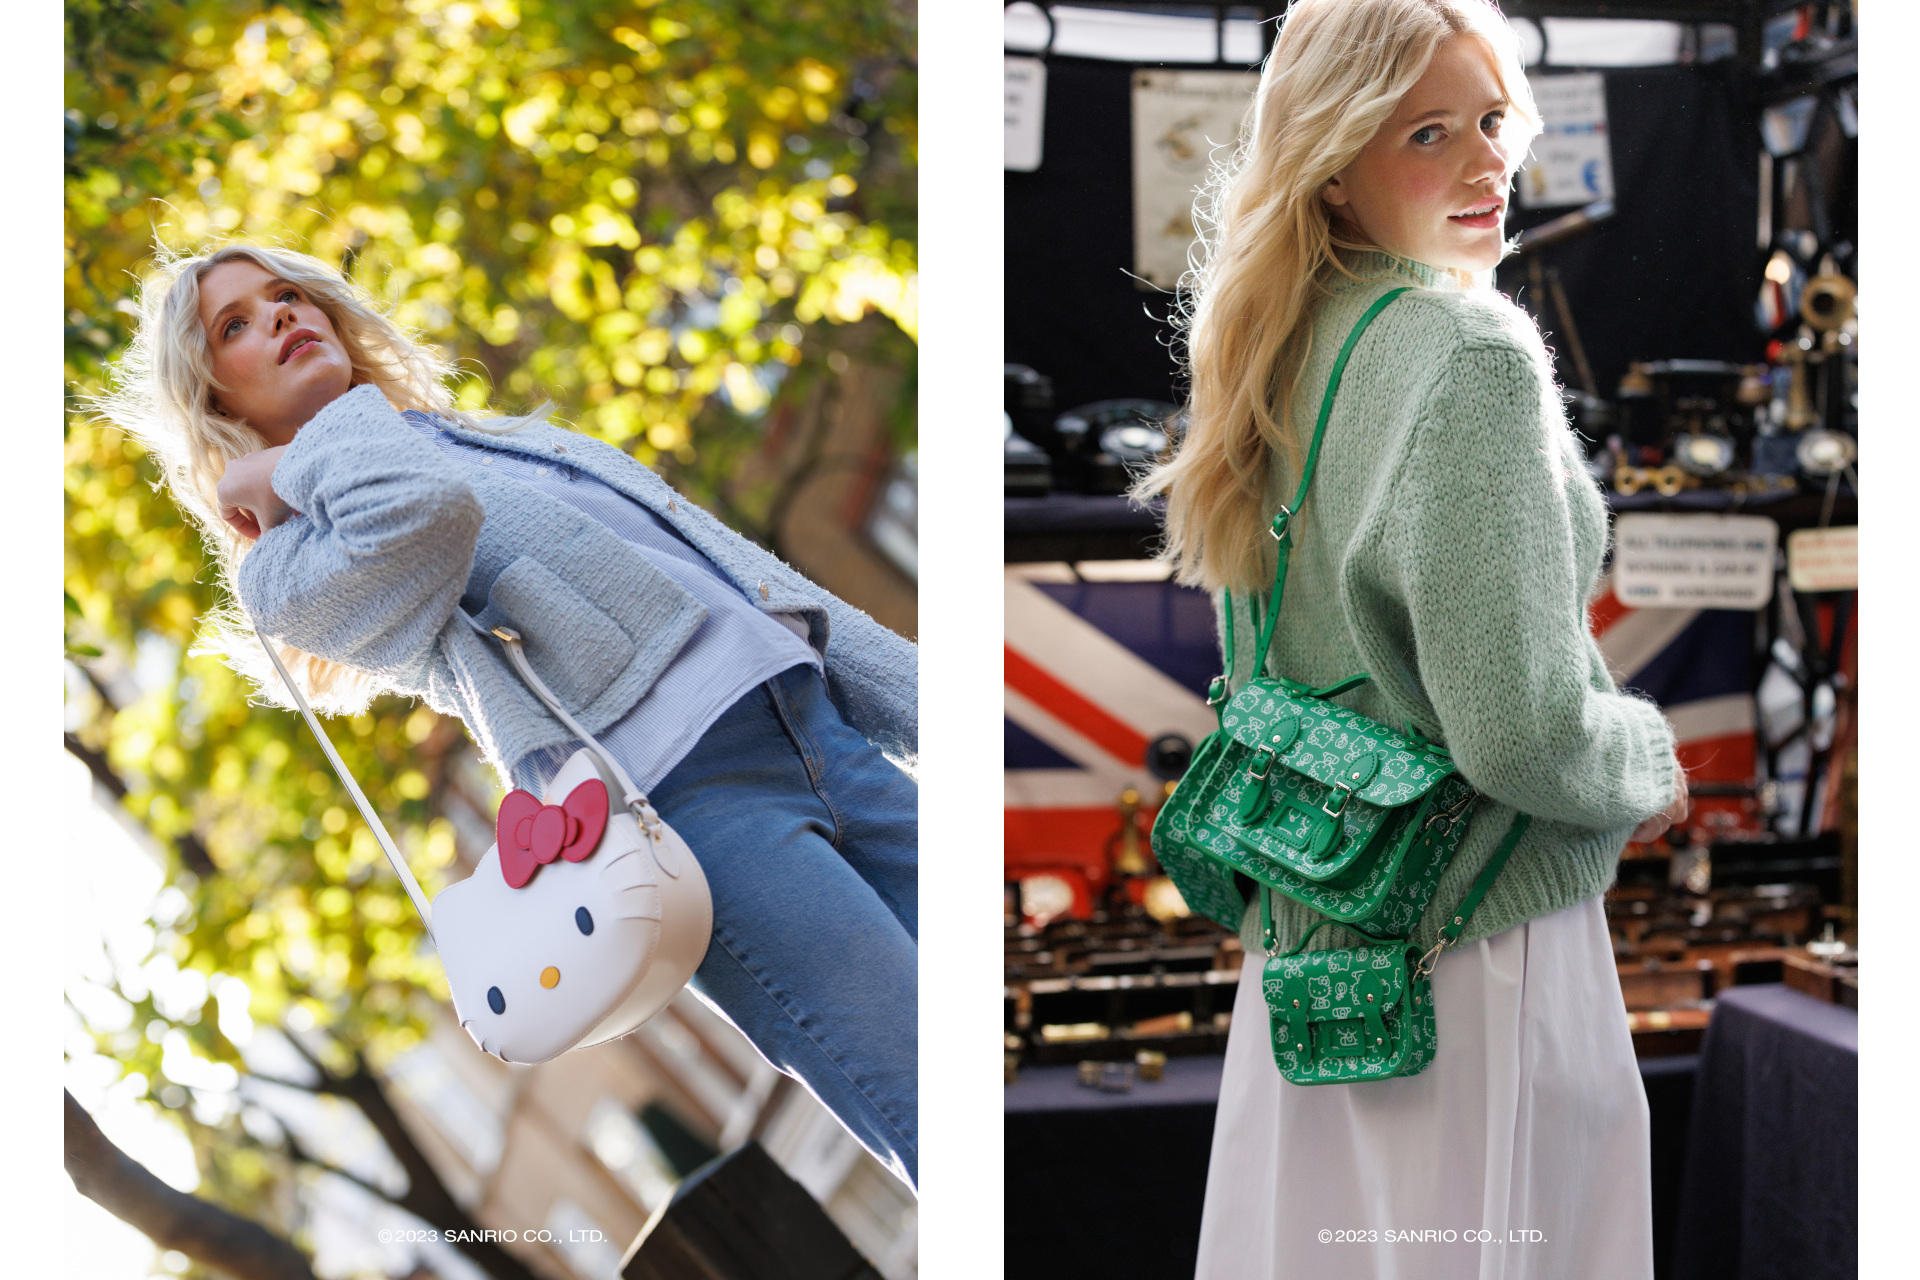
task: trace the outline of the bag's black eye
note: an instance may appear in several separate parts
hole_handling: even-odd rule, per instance
[[[591,935],[594,930],[594,922],[586,907],[581,907],[576,910],[575,917],[576,924],[580,932],[584,935]]]
[[[503,1014],[505,1009],[505,1000],[498,986],[489,988],[487,995],[487,1001],[490,1008],[496,1015]]]

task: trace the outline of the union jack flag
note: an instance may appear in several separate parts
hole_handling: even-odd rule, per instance
[[[1123,819],[1118,799],[1130,787],[1142,798],[1144,823],[1161,802],[1164,784],[1146,766],[1149,743],[1173,733],[1196,745],[1216,726],[1204,694],[1219,665],[1212,607],[1205,593],[1164,581],[1084,581],[1056,567],[1009,566],[1005,579],[1005,866],[1009,882],[1051,876],[1072,892],[1071,915],[1085,916],[1111,879],[1111,853]],[[1751,789],[1756,773],[1755,705],[1751,685],[1755,617],[1747,611],[1628,608],[1605,583],[1589,609],[1590,624],[1617,683],[1655,699],[1675,729],[1680,757],[1697,792],[1738,792]],[[1759,830],[1756,807],[1748,794],[1697,794],[1692,822],[1718,836]]]

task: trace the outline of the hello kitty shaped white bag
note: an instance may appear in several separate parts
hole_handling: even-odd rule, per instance
[[[704,956],[711,936],[712,900],[703,871],[689,847],[657,813],[613,757],[573,720],[531,669],[512,628],[486,629],[462,612],[470,626],[501,641],[512,665],[540,699],[586,746],[572,755],[539,798],[515,789],[503,800],[496,822],[497,840],[467,879],[444,888],[431,904],[269,643],[261,641],[333,766],[382,846],[432,937],[446,971],[459,1022],[482,1050],[507,1062],[530,1064],[627,1035],[666,1006],[687,983]]]

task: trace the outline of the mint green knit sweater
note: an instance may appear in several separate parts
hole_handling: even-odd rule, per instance
[[[1268,671],[1320,686],[1362,671],[1373,679],[1339,701],[1386,724],[1412,726],[1448,746],[1464,778],[1484,797],[1414,937],[1425,948],[1462,899],[1519,810],[1533,815],[1532,824],[1461,938],[1487,937],[1603,892],[1632,827],[1669,804],[1675,791],[1674,738],[1656,705],[1618,690],[1587,627],[1586,604],[1597,582],[1608,534],[1606,509],[1564,418],[1546,349],[1530,317],[1491,289],[1463,289],[1425,265],[1364,253],[1349,262],[1368,283],[1339,280],[1313,316],[1312,346],[1292,404],[1295,428],[1311,432],[1337,351],[1363,311],[1389,288],[1415,284],[1373,320],[1346,367],[1304,510],[1292,525],[1294,549]],[[1286,950],[1318,915],[1276,893],[1276,932]],[[1235,596],[1236,684],[1251,668],[1254,625]],[[1276,462],[1269,489],[1269,511],[1290,500],[1299,477]],[[1259,951],[1258,904],[1250,904],[1241,932],[1250,952]],[[1313,945],[1352,945],[1354,935],[1330,927]]]

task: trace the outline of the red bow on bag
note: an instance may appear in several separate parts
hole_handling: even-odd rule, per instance
[[[515,890],[528,884],[538,867],[562,857],[571,862],[583,861],[593,853],[605,828],[610,807],[606,785],[596,778],[578,784],[560,805],[546,805],[526,790],[511,790],[501,802],[495,822],[500,865],[507,884]]]

